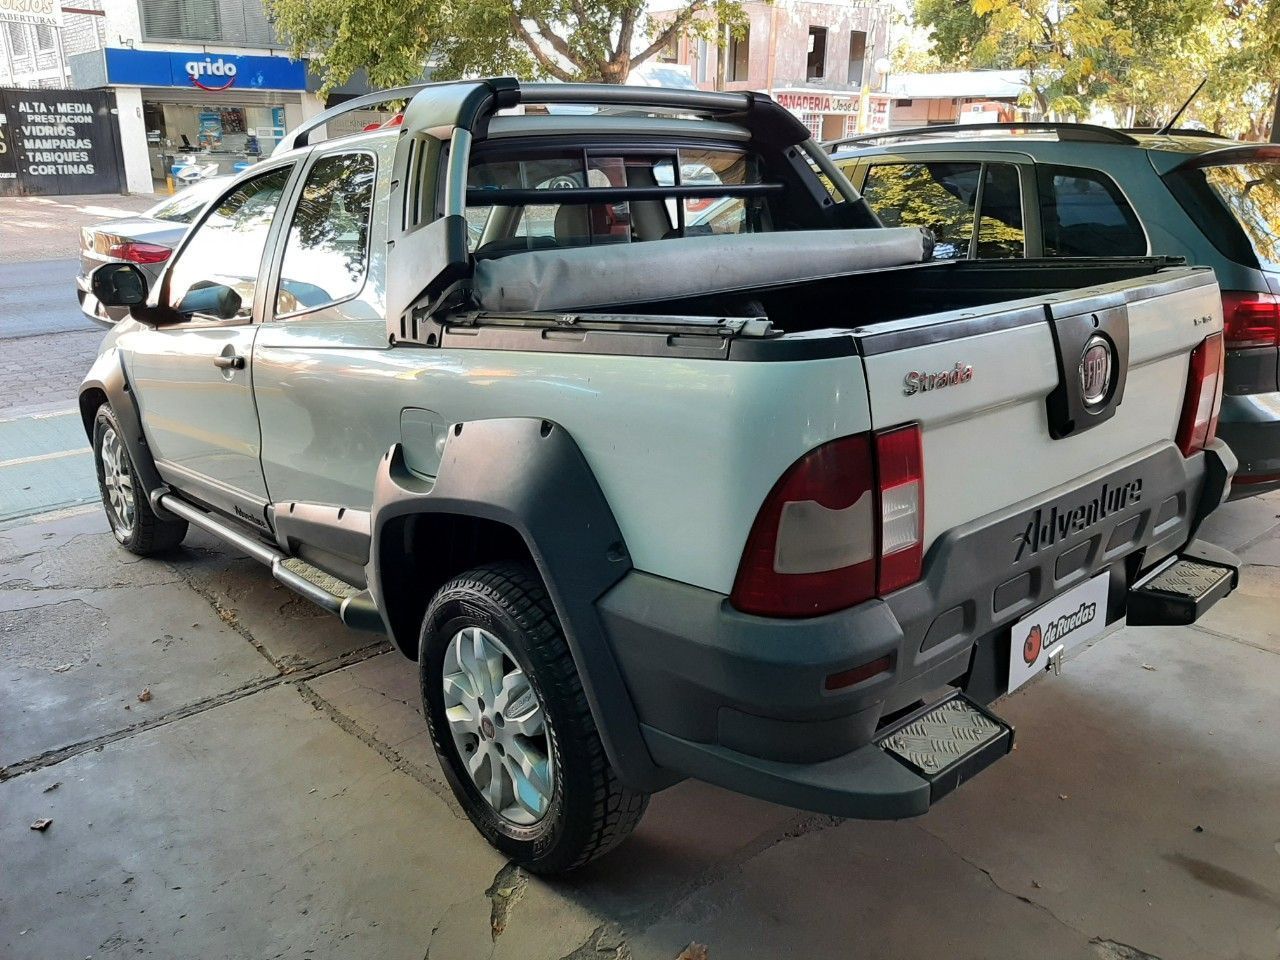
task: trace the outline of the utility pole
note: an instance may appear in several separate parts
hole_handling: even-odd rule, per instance
[[[1276,98],[1270,134],[1270,142],[1275,143],[1280,143],[1280,83],[1277,84]]]

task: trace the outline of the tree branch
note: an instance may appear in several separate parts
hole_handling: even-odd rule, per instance
[[[695,14],[705,8],[708,4],[708,0],[694,0],[675,16],[666,29],[659,33],[652,43],[640,53],[633,57],[631,61],[633,66],[640,64],[657,54],[669,43],[671,38],[689,22]]]
[[[568,44],[565,40],[553,32],[549,24],[543,19],[535,17],[531,18],[537,27],[540,36],[548,42],[554,51],[579,68],[581,65]]]
[[[571,74],[561,66],[544,50],[539,42],[526,28],[518,13],[512,12],[510,19],[512,28],[542,67],[550,74],[563,82],[571,82],[573,78]]]
[[[637,11],[633,8],[626,8],[621,15],[618,41],[614,51],[614,58],[619,58],[629,54],[633,36]]]

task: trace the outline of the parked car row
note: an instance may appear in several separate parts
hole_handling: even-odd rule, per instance
[[[1237,498],[1280,487],[1280,145],[1241,143],[1197,131],[1129,132],[1076,124],[997,124],[930,128],[835,141],[826,145],[835,164],[846,174],[885,224],[929,227],[938,239],[934,257],[966,259],[1170,255],[1213,268],[1222,290],[1227,370],[1219,432],[1241,461],[1232,492]]]
[[[193,524],[265,564],[277,580],[358,628],[381,631],[418,669],[428,728],[446,778],[477,830],[506,856],[538,872],[569,871],[614,848],[638,823],[650,794],[689,776],[806,810],[864,818],[914,817],[1012,749],[1013,729],[990,706],[1116,623],[1188,625],[1235,587],[1239,561],[1196,535],[1230,490],[1237,459],[1216,434],[1223,383],[1223,299],[1213,269],[1160,253],[1113,178],[1018,162],[995,149],[952,160],[870,162],[822,152],[796,117],[759,94],[493,80],[417,86],[354,99],[290,132],[272,157],[219,188],[155,275],[130,262],[102,264],[87,280],[94,303],[129,314],[112,326],[79,395],[107,516],[122,547],[142,556],[175,547]],[[408,101],[401,124],[316,143],[329,120],[394,98]],[[1054,193],[1052,208],[1037,200],[1040,177]],[[852,165],[865,199],[836,164]]]

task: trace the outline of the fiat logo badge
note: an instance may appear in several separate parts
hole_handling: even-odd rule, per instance
[[[1086,406],[1092,408],[1100,405],[1107,399],[1112,379],[1113,353],[1109,341],[1100,335],[1093,335],[1086,344],[1080,360],[1079,373],[1083,400]]]

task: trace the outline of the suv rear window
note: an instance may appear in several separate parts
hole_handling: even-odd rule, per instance
[[[1260,266],[1269,272],[1280,272],[1280,162],[1257,162],[1209,167],[1203,170],[1204,180],[1218,200],[1226,209],[1247,237]]]
[[[1099,170],[1037,163],[1037,178],[1045,257],[1141,256],[1148,252],[1147,240],[1136,215],[1113,180]]]

